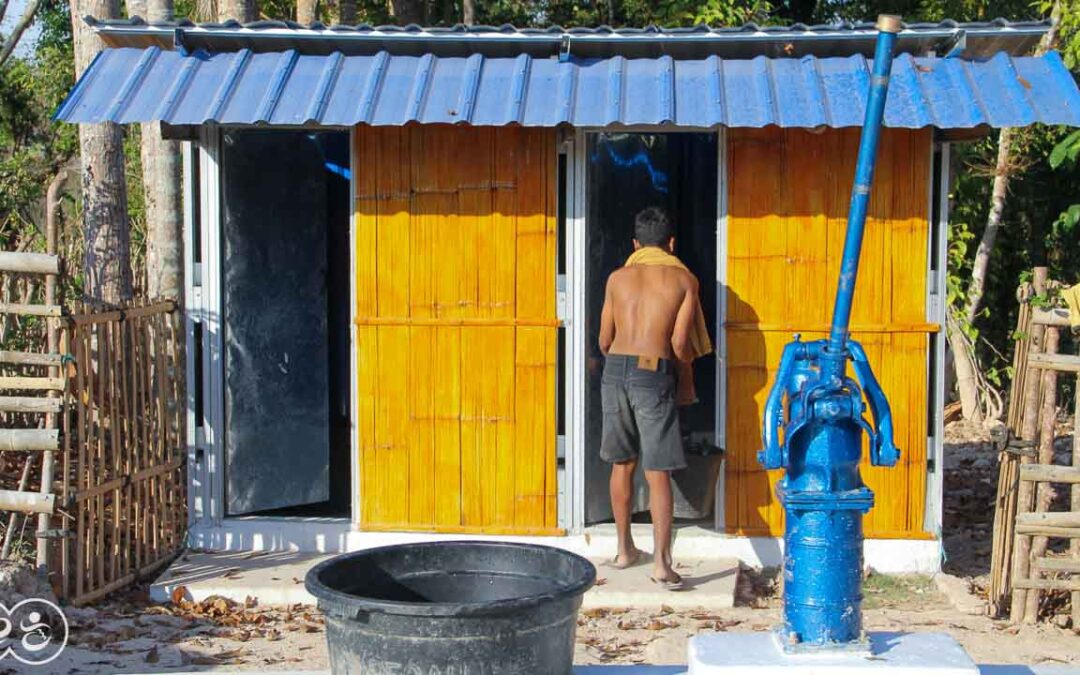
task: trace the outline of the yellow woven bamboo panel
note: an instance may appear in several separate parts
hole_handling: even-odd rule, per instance
[[[729,532],[747,535],[777,535],[783,532],[783,513],[772,490],[782,471],[765,472],[757,462],[763,407],[784,345],[799,331],[807,341],[826,336],[822,331],[830,319],[845,230],[858,141],[858,130],[827,130],[821,133],[772,128],[730,130],[727,259],[728,299],[727,437],[726,513]],[[887,130],[883,135],[864,241],[852,321],[853,336],[862,342],[894,412],[897,443],[903,452],[900,464],[889,470],[863,466],[864,481],[876,492],[876,505],[865,521],[869,537],[923,537],[926,470],[928,347],[925,316],[931,138],[929,131]]]
[[[367,529],[524,534],[557,533],[555,442],[555,353],[557,341],[555,307],[555,138],[551,130],[419,126],[407,128],[354,129],[356,300],[361,526]]]

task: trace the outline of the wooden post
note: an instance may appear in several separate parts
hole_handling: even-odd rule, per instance
[[[46,250],[50,257],[57,260],[59,190],[62,186],[66,171],[61,170],[50,183],[46,196]],[[55,469],[55,458],[53,450],[47,450],[43,453],[40,491],[43,496],[51,496]],[[37,536],[36,561],[39,575],[47,578],[49,565],[49,540],[44,536]],[[46,321],[47,347],[47,354],[57,354],[59,350],[59,332],[61,328],[59,321],[53,318]],[[57,269],[45,277],[45,305],[54,307],[57,303],[57,275],[60,269],[57,264]],[[42,513],[38,515],[37,532],[42,535],[50,528],[52,513]],[[50,365],[48,371],[49,379],[64,381],[58,365]],[[58,430],[56,413],[50,413],[46,415],[46,429]],[[58,398],[63,387],[63,383],[60,390],[53,390],[48,393],[49,398]]]
[[[1074,393],[1073,439],[1071,463],[1076,472],[1080,473],[1080,428],[1077,427],[1080,423],[1080,377],[1078,377]],[[1080,633],[1080,590],[1074,590],[1071,595],[1072,626],[1074,631]],[[1070,509],[1075,513],[1080,513],[1080,479],[1072,484]],[[1080,559],[1080,539],[1072,539],[1070,549],[1073,558]]]
[[[1040,427],[1037,462],[1042,465],[1052,465],[1054,457],[1054,442],[1057,413],[1056,401],[1057,379],[1057,371],[1046,368],[1041,374],[1042,401],[1040,413]],[[1046,482],[1039,482],[1036,487],[1035,512],[1040,513],[1048,511],[1054,495],[1053,484]],[[1049,326],[1046,330],[1043,353],[1048,355],[1057,354],[1060,340],[1060,328]],[[1038,618],[1038,607],[1040,594],[1028,592],[1023,620],[1027,623],[1036,623]],[[1031,542],[1030,558],[1037,558],[1045,555],[1048,543],[1047,536],[1036,535]]]
[[[1023,395],[1022,422],[1020,435],[1022,440],[1034,442],[1038,432],[1038,415],[1040,399],[1040,378],[1028,375],[1025,382]],[[1014,538],[1011,580],[1026,579],[1030,572],[1030,552],[1031,542],[1029,537],[1017,534]],[[1034,483],[1021,480],[1016,487],[1017,498],[1015,511],[1017,514],[1031,511],[1034,505]],[[1012,621],[1017,622],[1022,621],[1028,594],[1027,589],[1013,588],[1010,615]],[[1031,330],[1031,354],[1041,352],[1046,329],[1044,325],[1034,324]],[[1047,267],[1035,267],[1033,281],[1035,293],[1040,296],[1046,292]],[[1033,463],[1033,457],[1023,457],[1021,464]]]
[[[0,559],[7,559],[9,555],[14,538],[14,533],[16,529],[19,512],[12,511],[9,516],[7,528],[4,535],[2,553],[0,553]],[[34,455],[30,455],[26,457],[23,471],[18,486],[18,491],[22,492],[26,490],[33,462]]]

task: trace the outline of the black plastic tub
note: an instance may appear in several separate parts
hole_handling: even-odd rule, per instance
[[[492,542],[436,542],[382,547],[334,557],[309,570],[304,584],[325,614],[331,671],[336,674],[393,675],[565,675],[571,673],[577,613],[584,593],[595,583],[596,569],[588,560],[569,552],[545,546]]]

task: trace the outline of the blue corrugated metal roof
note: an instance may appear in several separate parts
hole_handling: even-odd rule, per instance
[[[196,125],[212,122],[230,125],[401,125],[411,122],[495,125],[607,127],[620,125],[838,127],[861,125],[869,74],[868,60],[861,56],[825,58],[729,60],[713,56],[702,60],[608,58],[583,61],[533,58],[523,53],[515,58],[396,56],[383,52],[370,56],[307,55],[292,51],[182,54],[155,48],[103,50],[57,112],[57,119],[78,123],[162,121],[175,125]],[[986,61],[900,56],[895,59],[885,118],[886,126],[955,128],[1021,126],[1037,122],[1080,126],[1080,91],[1057,54],[1040,57],[1010,57],[1001,53]]]

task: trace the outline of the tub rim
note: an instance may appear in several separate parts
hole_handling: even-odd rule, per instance
[[[325,613],[350,619],[365,613],[377,613],[391,615],[437,617],[498,616],[533,608],[546,603],[572,599],[582,595],[595,584],[597,577],[596,565],[583,556],[557,547],[528,543],[502,542],[478,540],[416,542],[373,547],[335,556],[312,567],[305,576],[305,589],[317,599]],[[320,574],[331,566],[353,559],[393,550],[446,545],[465,545],[493,549],[507,548],[526,549],[541,552],[554,552],[582,562],[586,571],[584,576],[566,587],[552,592],[494,601],[449,603],[420,603],[364,598],[333,589],[321,581]]]

